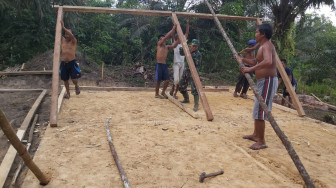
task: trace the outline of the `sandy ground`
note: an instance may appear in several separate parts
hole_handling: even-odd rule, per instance
[[[60,114],[57,128],[48,127],[34,158],[35,163],[52,179],[46,187],[123,187],[119,173],[112,156],[107,139],[105,125],[106,119],[110,118],[110,129],[115,147],[122,165],[127,175],[131,187],[263,187],[302,187],[304,183],[289,155],[269,123],[266,124],[266,141],[269,148],[258,151],[254,151],[247,148],[254,143],[241,137],[253,132],[253,121],[251,117],[252,106],[253,100],[232,97],[232,93],[226,92],[210,92],[206,94],[215,119],[211,122],[207,121],[203,109],[199,110],[200,119],[194,119],[168,100],[162,99],[154,99],[154,92],[131,92],[113,91],[109,92],[83,91],[79,96],[72,95],[71,99],[64,101]],[[336,127],[322,122],[297,115],[274,108],[273,114],[278,124],[291,141],[303,164],[317,187],[336,187]],[[40,187],[39,182],[29,170],[22,187]],[[210,173],[224,169],[224,174],[213,178],[207,178],[203,183],[199,183],[199,177],[202,172]]]

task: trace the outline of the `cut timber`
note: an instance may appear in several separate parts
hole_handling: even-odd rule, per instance
[[[298,112],[298,114],[300,117],[305,116],[305,113],[299,100],[288,76],[277,54],[275,54],[276,56],[276,61],[277,61],[276,65],[279,72],[289,94],[290,94],[293,104]]]
[[[183,110],[187,113],[192,117],[196,119],[200,118],[199,117],[193,110],[185,106],[177,100],[170,95],[166,93],[165,93],[168,97],[168,99]],[[160,91],[161,92],[162,92],[161,88]]]
[[[46,185],[50,182],[38,167],[33,161],[30,156],[24,145],[21,143],[21,139],[18,138],[10,124],[8,123],[7,119],[1,110],[0,111],[0,126],[9,140],[12,145],[10,148],[10,152],[15,158],[16,152],[16,151],[23,160],[26,165],[34,174],[38,179],[39,180],[41,185]],[[4,184],[7,177],[8,172],[3,174],[3,170],[0,170],[0,176],[1,180],[0,185],[2,188]],[[1,167],[5,160],[7,156],[7,154],[2,162]],[[24,131],[23,133],[21,132],[23,136],[24,135]],[[11,167],[11,163],[9,167],[10,168]],[[15,148],[16,149],[11,149],[11,148]]]
[[[63,101],[66,90],[66,89],[63,85],[62,90],[58,98],[58,108],[57,113],[59,113],[62,103],[62,101]]]
[[[15,158],[17,152],[13,146],[10,146],[0,166],[0,187],[2,187],[5,182],[7,177]],[[45,95],[47,91],[48,90],[43,90],[40,95],[37,99],[28,113],[20,127],[17,132],[16,136],[19,141],[21,141],[22,140],[31,121],[36,111]],[[23,153],[19,153],[20,155]],[[13,144],[12,141],[11,144]],[[5,131],[4,132],[6,135]]]
[[[328,106],[328,109],[335,110],[336,110],[336,106],[334,106],[324,102],[321,100],[316,96],[312,93],[310,94],[315,98],[320,102],[321,102],[327,106]]]
[[[56,26],[55,42],[54,47],[53,67],[52,82],[52,91],[51,100],[50,119],[50,126],[53,127],[57,127],[57,120],[58,112],[57,114],[58,106],[58,98],[59,77],[60,58],[61,44],[61,28],[62,30],[61,23],[60,23],[63,17],[63,9],[61,6],[58,10],[58,12]]]
[[[63,7],[63,11],[76,12],[87,12],[100,13],[121,14],[139,15],[154,16],[171,16],[172,12],[170,11],[161,11],[151,10],[131,9],[111,8],[95,7],[73,6],[63,6],[55,5],[54,8],[58,9]],[[212,15],[210,14],[197,13],[181,12],[174,12],[177,16],[182,17],[202,18],[205,19],[213,19]],[[261,18],[258,18],[253,17],[233,16],[223,15],[219,14],[217,18],[224,20],[241,20],[256,21]]]
[[[138,87],[106,87],[88,86],[80,86],[80,89],[83,90],[100,91],[142,91],[153,92],[155,89],[156,88]],[[214,92],[229,91],[229,89],[227,88],[214,88],[206,87],[202,89],[206,92]],[[75,89],[75,86],[71,85],[70,88],[71,89]],[[191,88],[187,88],[189,92],[190,89]],[[1,92],[1,88],[0,90]]]
[[[208,121],[212,121],[214,118],[209,105],[202,86],[198,73],[196,69],[188,47],[187,42],[183,33],[177,17],[175,13],[172,14],[172,19],[175,24],[177,25],[176,29],[178,34],[179,39],[181,42],[184,53],[190,70],[192,78],[194,82],[200,99],[204,110]]]
[[[313,182],[297,154],[288,138],[280,128],[272,115],[271,111],[269,111],[267,106],[260,94],[259,94],[256,86],[249,73],[245,73],[245,77],[246,77],[255,95],[258,100],[260,105],[263,109],[273,129],[282,142],[291,158],[300,174],[305,183],[307,187],[315,187],[314,183]],[[237,52],[233,46],[230,40],[216,16],[211,6],[207,0],[205,0],[205,2],[214,17],[215,22],[216,24],[223,36],[230,48],[234,56],[238,56]],[[242,59],[236,58],[240,68],[244,66],[241,60]]]
[[[23,92],[38,91],[42,91],[45,89],[0,89],[0,92]]]
[[[13,75],[48,75],[52,74],[52,71],[19,71],[17,72],[0,72],[0,75],[10,75],[8,76]]]

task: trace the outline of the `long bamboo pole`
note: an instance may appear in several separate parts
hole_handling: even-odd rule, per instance
[[[7,137],[10,142],[17,151],[20,157],[22,157],[23,160],[25,164],[34,174],[40,182],[41,185],[46,185],[50,182],[38,167],[33,161],[30,156],[27,150],[23,144],[21,143],[19,139],[15,133],[13,129],[8,122],[7,118],[6,117],[3,113],[1,109],[0,112],[0,126],[4,133]]]
[[[109,125],[109,119],[111,118],[107,118],[106,121],[106,130],[108,138],[109,145],[114,159],[120,174],[122,180],[125,188],[130,188],[127,177],[124,171],[120,161],[116,152],[113,144],[112,139],[110,132]]]
[[[288,138],[280,128],[277,124],[274,118],[268,108],[260,94],[259,94],[256,86],[249,73],[245,73],[245,77],[246,77],[253,91],[265,113],[268,119],[274,130],[284,145],[294,163],[303,179],[307,186],[308,187],[315,187],[315,186],[296,152],[295,151],[291,143],[288,139]],[[237,52],[233,46],[229,38],[226,34],[221,24],[215,14],[211,6],[207,0],[204,0],[208,7],[214,17],[215,22],[229,46],[234,56],[238,56]],[[240,67],[244,67],[243,63],[237,58],[237,63],[238,63]]]
[[[57,127],[58,105],[58,97],[59,77],[60,58],[61,46],[61,29],[62,29],[60,21],[62,20],[63,16],[63,8],[59,6],[58,12],[56,25],[54,50],[53,65],[52,84],[51,106],[50,113],[50,126],[53,127]]]
[[[195,65],[190,52],[187,42],[183,33],[177,17],[175,13],[172,14],[172,19],[175,24],[177,25],[176,29],[178,34],[179,39],[181,42],[183,50],[185,54],[186,59],[191,73],[192,78],[194,82],[200,99],[205,113],[208,121],[212,121],[214,118],[211,110],[206,97],[205,93],[203,89],[202,84],[198,75],[198,73],[195,67]]]

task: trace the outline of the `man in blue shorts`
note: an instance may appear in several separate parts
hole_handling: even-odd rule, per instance
[[[169,74],[168,67],[166,63],[166,59],[168,54],[168,50],[172,50],[178,45],[179,41],[180,40],[176,40],[173,45],[166,45],[166,40],[171,37],[172,34],[176,28],[176,27],[175,23],[173,27],[166,35],[159,35],[158,38],[157,49],[156,58],[157,64],[156,62],[155,80],[156,84],[155,93],[155,98],[161,98],[159,99],[166,98],[167,100],[168,96],[165,93],[169,83]],[[164,84],[163,89],[161,95],[159,95],[159,91],[160,85],[163,80]]]
[[[257,81],[258,92],[262,97],[267,106],[270,112],[272,108],[272,101],[278,85],[278,81],[276,69],[276,53],[275,48],[270,39],[273,33],[272,28],[269,24],[262,24],[257,27],[255,35],[255,38],[260,47],[257,53],[256,58],[252,59],[247,59],[240,56],[235,57],[252,66],[250,67],[242,67],[241,69],[244,74],[254,71]],[[265,120],[268,120],[266,116],[264,111],[259,104],[258,100],[255,97],[254,104],[253,112],[254,126],[254,130],[253,134],[242,137],[249,140],[256,142],[250,146],[250,149],[257,150],[267,148],[264,136],[265,132]]]
[[[64,82],[67,94],[63,97],[69,100],[70,96],[69,85],[69,80],[71,76],[72,81],[75,85],[76,95],[80,95],[80,90],[78,84],[78,80],[81,76],[80,70],[77,63],[76,64],[75,54],[76,50],[77,42],[76,38],[73,35],[71,30],[64,27],[64,24],[62,20],[61,23],[62,27],[65,32],[65,37],[62,37],[61,42],[62,51],[61,56],[60,74],[61,78]]]

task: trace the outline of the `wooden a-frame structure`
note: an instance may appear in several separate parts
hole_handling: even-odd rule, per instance
[[[56,26],[53,63],[52,90],[51,100],[50,121],[50,125],[53,127],[57,127],[58,105],[58,101],[59,73],[60,58],[61,46],[61,30],[62,30],[60,22],[63,18],[63,11],[78,12],[108,13],[111,14],[130,14],[135,15],[158,16],[172,16],[172,20],[177,26],[177,32],[183,48],[186,58],[188,64],[191,71],[191,75],[195,83],[204,110],[208,121],[213,121],[213,116],[202,86],[188,47],[186,40],[184,36],[177,17],[188,17],[208,19],[213,19],[212,14],[194,13],[182,12],[160,11],[147,10],[129,9],[110,8],[94,7],[70,6],[63,6],[55,5],[54,8],[58,10]],[[300,117],[305,115],[302,107],[295,92],[283,67],[279,59],[277,57],[277,67],[291,96],[294,104]],[[231,16],[218,14],[216,18],[223,20],[240,20],[255,21],[257,25],[261,23],[261,18],[246,17],[240,16]]]

